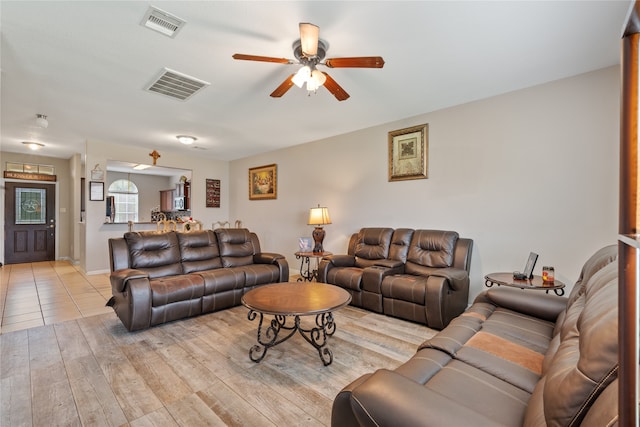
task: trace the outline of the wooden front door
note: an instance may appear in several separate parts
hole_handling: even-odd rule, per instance
[[[24,182],[5,182],[5,263],[10,264],[54,260],[55,256],[55,185]]]

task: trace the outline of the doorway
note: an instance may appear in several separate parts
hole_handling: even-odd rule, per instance
[[[11,264],[55,260],[55,237],[56,233],[55,214],[56,210],[55,199],[55,184],[51,184],[23,182],[5,182],[5,264]]]

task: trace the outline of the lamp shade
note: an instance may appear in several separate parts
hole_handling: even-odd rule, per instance
[[[309,216],[308,225],[322,225],[331,224],[331,221],[328,209],[327,207],[321,207],[319,206],[315,208],[311,208],[309,212]]]

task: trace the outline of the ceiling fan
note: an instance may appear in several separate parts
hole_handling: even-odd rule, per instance
[[[233,59],[240,60],[258,61],[285,64],[298,64],[303,65],[296,73],[292,74],[269,95],[273,97],[282,97],[294,84],[301,88],[306,82],[306,87],[309,93],[314,92],[323,85],[340,101],[348,99],[350,95],[328,74],[317,69],[318,64],[332,68],[381,68],[385,65],[383,58],[378,56],[372,57],[360,57],[332,58],[324,60],[328,47],[327,43],[319,38],[319,27],[310,23],[299,23],[300,39],[293,42],[293,54],[297,60],[241,54],[234,54]]]

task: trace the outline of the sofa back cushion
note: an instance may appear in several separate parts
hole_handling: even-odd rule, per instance
[[[577,317],[574,313],[569,313],[560,332],[560,341],[558,347],[553,354],[548,354],[544,357],[553,357],[550,363],[546,363],[547,369],[544,378],[544,387],[535,389],[534,393],[541,393],[547,425],[564,425],[568,426],[579,425],[588,409],[603,390],[616,378],[618,363],[618,318],[617,263],[612,262],[593,275],[584,288],[584,294],[575,301],[574,306],[578,307],[585,304]]]
[[[354,251],[357,267],[365,267],[371,264],[370,260],[386,259],[389,254],[389,247],[393,232],[393,228],[362,228],[357,235]]]
[[[422,266],[436,268],[450,267],[453,262],[453,257],[456,244],[459,236],[457,232],[453,231],[429,230],[415,230],[412,237],[407,256],[407,261]]]
[[[178,239],[175,232],[160,233],[153,231],[148,232],[128,232],[123,234],[129,249],[131,268],[138,269],[143,271],[149,274],[151,279],[164,276],[183,274]]]
[[[556,327],[554,331],[554,335],[559,333],[561,327],[564,322],[567,315],[571,310],[573,305],[584,293],[587,284],[595,274],[608,265],[613,262],[617,263],[618,249],[616,243],[602,248],[595,252],[585,263],[578,279],[574,285],[568,297],[567,304],[567,308],[559,316],[556,322]]]
[[[186,233],[177,233],[184,273],[188,273],[214,269],[222,267],[222,262],[215,233],[211,230],[203,230]]]
[[[251,234],[248,229],[240,228],[231,229],[219,228],[214,231],[217,238],[223,267],[233,267],[253,264],[254,246],[252,242]]]
[[[397,229],[393,232],[389,249],[389,253],[388,258],[393,260],[397,260],[405,263],[407,259],[408,250],[414,230],[412,229]]]

